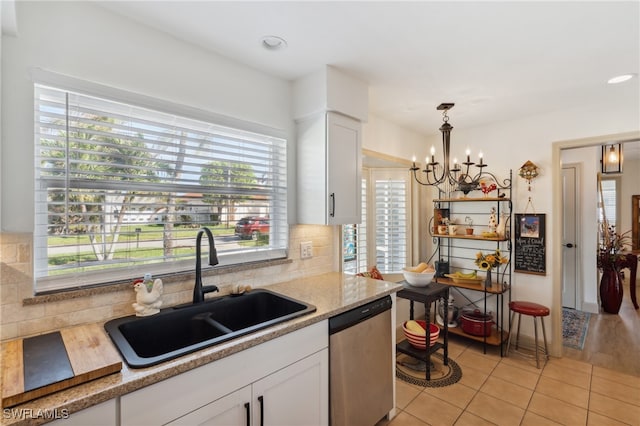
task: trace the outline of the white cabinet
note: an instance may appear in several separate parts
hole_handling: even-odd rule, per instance
[[[63,426],[84,426],[88,425],[97,426],[112,426],[117,424],[116,417],[117,412],[116,403],[116,399],[112,399],[76,412],[70,413],[68,418],[62,418],[49,423],[52,425]],[[59,412],[55,413],[60,416],[64,415],[64,413]]]
[[[168,424],[172,426],[185,425],[185,426],[200,425],[244,425],[251,424],[246,420],[250,414],[251,386],[247,386],[232,393],[186,415]]]
[[[260,424],[260,405],[258,397],[262,396],[265,424],[280,425],[289,424],[328,424],[328,325],[325,320],[213,362],[125,395],[120,398],[121,425],[174,424],[202,424],[247,425],[245,404],[249,403],[253,424]]]
[[[361,122],[334,112],[326,112],[308,118],[297,123],[298,134],[297,141],[297,166],[298,194],[297,199],[298,223],[329,225],[361,223]]]
[[[280,426],[327,425],[329,416],[328,397],[328,348],[308,357],[253,384],[253,425]]]
[[[168,424],[173,426],[182,425],[235,425],[242,426],[250,424],[256,426],[261,425],[272,426],[299,425],[328,425],[328,403],[325,397],[327,393],[328,350],[325,349],[291,365],[188,414]]]

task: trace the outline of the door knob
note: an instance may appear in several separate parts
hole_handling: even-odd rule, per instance
[[[564,244],[564,246],[568,248],[573,248],[574,246],[574,244],[570,243]]]

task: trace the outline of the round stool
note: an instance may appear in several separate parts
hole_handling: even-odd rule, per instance
[[[506,353],[508,357],[513,333],[514,319],[516,312],[518,315],[518,320],[515,349],[519,354],[531,356],[518,351],[520,333],[521,315],[524,315],[533,317],[534,323],[535,342],[534,343],[535,351],[536,367],[540,369],[539,356],[539,350],[543,352],[545,363],[549,358],[546,335],[543,317],[550,315],[550,310],[545,306],[536,303],[525,301],[512,301],[508,304],[511,312],[511,326]],[[540,347],[538,340],[538,335],[537,318],[540,318],[540,321],[542,328],[544,347]]]

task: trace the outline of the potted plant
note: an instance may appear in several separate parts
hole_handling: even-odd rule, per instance
[[[597,266],[602,274],[600,282],[600,294],[601,304],[605,312],[616,314],[618,313],[622,302],[623,292],[621,269],[626,266],[626,255],[622,253],[629,242],[629,231],[621,234],[617,233],[614,226],[608,226],[604,231],[599,245],[597,257]]]
[[[467,216],[465,218],[465,222],[467,225],[466,230],[465,228],[466,235],[473,235],[474,230],[473,227],[473,221],[471,217]]]

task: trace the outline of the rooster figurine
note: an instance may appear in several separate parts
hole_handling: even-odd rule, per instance
[[[149,316],[158,313],[162,304],[161,298],[163,291],[163,282],[159,279],[155,279],[151,288],[149,289],[142,279],[134,282],[134,290],[136,293],[136,302],[132,304],[137,316]]]

